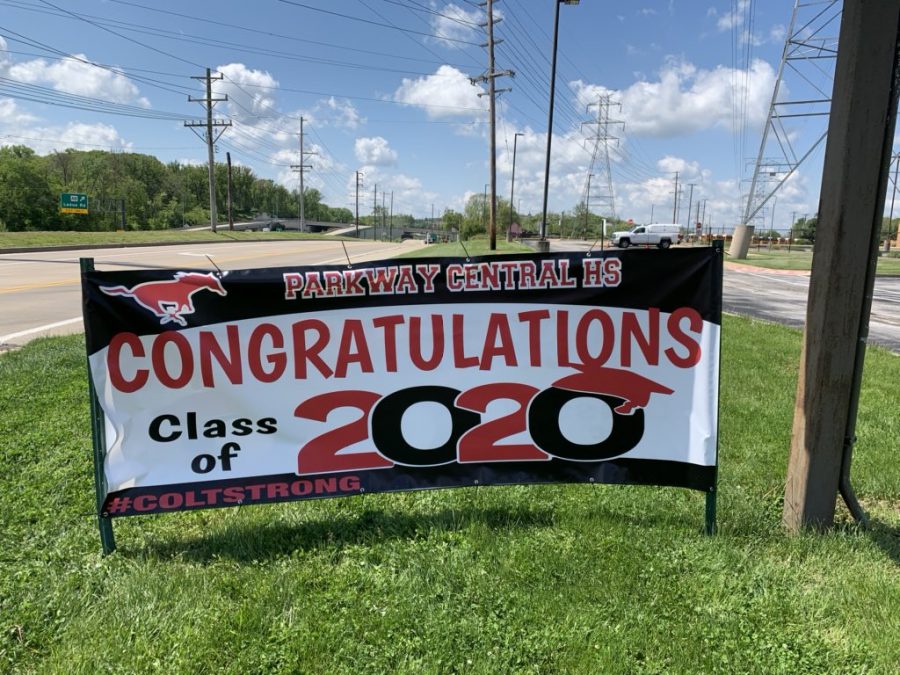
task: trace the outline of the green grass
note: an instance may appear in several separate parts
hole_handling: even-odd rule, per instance
[[[763,249],[758,252],[751,248],[746,259],[737,259],[729,256],[725,259],[729,262],[757,266],[772,269],[797,270],[810,271],[813,257],[811,251],[767,251]],[[877,274],[882,275],[900,275],[900,258],[882,257],[878,259]]]
[[[612,486],[542,486],[445,490],[117,519],[118,552],[102,559],[93,511],[92,473],[83,340],[78,336],[38,340],[0,360],[0,671],[62,673],[221,672],[728,673],[896,673],[900,657],[900,469],[896,453],[900,431],[900,359],[878,348],[868,351],[853,472],[855,487],[876,523],[872,532],[859,531],[842,511],[838,528],[827,534],[786,535],[779,524],[800,343],[797,331],[727,316],[723,335],[719,536],[702,535],[703,495],[685,490]]]
[[[188,243],[233,240],[320,238],[324,235],[319,235],[295,232],[266,232],[228,231],[227,226],[220,226],[218,232],[173,230],[155,231],[78,232],[0,232],[0,252],[6,249],[44,247],[57,247],[115,245],[129,245],[163,243]]]
[[[429,245],[423,248],[408,252],[394,257],[469,257],[497,254],[528,252],[535,252],[535,249],[524,244],[497,239],[495,252],[489,249],[489,242],[487,238],[476,238],[462,242],[453,242]]]

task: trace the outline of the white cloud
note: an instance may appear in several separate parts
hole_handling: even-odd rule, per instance
[[[101,123],[89,124],[77,122],[71,122],[63,126],[32,126],[33,117],[19,118],[19,121],[25,123],[11,122],[0,114],[0,145],[25,145],[32,148],[37,154],[45,154],[70,148],[85,150],[99,149],[106,150],[130,150],[133,144],[123,139],[113,126]],[[3,101],[0,101],[0,110],[3,110]]]
[[[720,31],[726,31],[744,24],[744,19],[746,10],[750,4],[750,0],[737,0],[736,4],[731,11],[725,13],[718,17],[717,22],[717,29]]]
[[[486,109],[485,104],[478,98],[478,93],[485,93],[481,86],[473,86],[466,75],[452,66],[442,64],[434,74],[416,79],[403,78],[401,85],[394,93],[394,100],[406,104],[422,107],[430,118],[469,116],[480,116]]]
[[[119,103],[134,103],[146,107],[150,106],[149,100],[140,96],[139,89],[123,74],[117,71],[97,67],[84,62],[88,60],[84,54],[76,54],[78,60],[68,58],[52,63],[41,58],[12,64],[8,59],[2,66],[9,78],[25,83],[36,84],[48,84],[57,91]]]
[[[744,71],[719,66],[711,70],[699,69],[687,62],[669,59],[660,71],[658,82],[640,81],[619,92],[612,92],[621,103],[623,114],[627,117],[630,131],[638,135],[669,137],[716,127],[730,128],[734,124],[733,105],[734,97],[744,98],[740,90],[745,82]],[[760,127],[765,121],[776,75],[769,63],[757,59],[751,65],[747,79],[746,108],[746,124]],[[571,83],[580,106],[596,101],[598,96],[611,92],[604,86],[588,84],[578,80]]]
[[[334,96],[319,101],[312,111],[312,117],[324,126],[328,125],[336,127],[354,130],[367,121],[361,116],[355,106],[348,100],[338,100]],[[324,113],[328,115],[319,117]]]
[[[213,81],[213,90],[215,95],[228,95],[226,106],[234,119],[239,120],[255,117],[276,115],[274,93],[278,86],[278,82],[268,72],[251,69],[241,63],[231,63],[217,67],[217,72],[223,75],[223,79]]]
[[[447,47],[460,48],[465,46],[453,40],[463,40],[469,42],[481,42],[484,35],[484,30],[478,26],[487,20],[484,12],[477,9],[468,10],[454,3],[450,3],[441,8],[437,14],[432,15],[431,22],[431,29],[434,34],[449,39],[431,38],[432,41],[437,42]],[[502,18],[502,13],[495,7],[494,12],[495,21]]]
[[[368,138],[357,138],[355,142],[355,153],[357,158],[361,163],[375,165],[390,165],[395,163],[397,159],[397,153],[389,147],[388,141],[381,136]]]
[[[38,119],[18,106],[14,99],[8,98],[4,98],[0,100],[0,127],[17,127],[23,125],[30,124]]]

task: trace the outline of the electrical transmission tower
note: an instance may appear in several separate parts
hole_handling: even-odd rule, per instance
[[[601,208],[605,208],[605,212],[614,219],[617,217],[610,159],[609,148],[611,142],[618,144],[619,137],[610,134],[610,127],[621,125],[624,130],[624,121],[610,119],[610,108],[615,106],[621,108],[621,104],[612,99],[612,95],[607,93],[599,97],[597,103],[592,103],[587,106],[588,112],[592,107],[597,106],[597,116],[595,120],[587,121],[581,125],[596,125],[595,134],[587,139],[595,141],[588,175],[588,182],[592,174],[596,180],[595,184],[601,189],[590,195],[589,183],[586,183],[583,199],[588,212],[591,205],[588,200],[599,203]]]
[[[212,80],[221,80],[224,76],[220,74],[213,76],[210,68],[207,67],[205,76],[192,76],[192,79],[204,80],[206,85],[206,96],[201,98],[188,97],[188,102],[200,102],[206,110],[206,120],[198,121],[185,121],[184,126],[190,128],[199,137],[206,142],[208,150],[208,171],[211,231],[216,232],[217,228],[217,213],[215,179],[215,168],[214,147],[215,143],[224,132],[226,128],[231,126],[231,121],[212,118],[214,103],[228,101],[227,95],[214,98],[212,94]],[[221,131],[214,135],[214,128],[221,128]],[[204,131],[199,133],[196,129],[203,126]]]
[[[827,120],[830,108],[842,4],[840,0],[795,0],[767,118],[743,214],[742,225],[752,225],[764,206],[807,158],[822,144],[827,135]],[[796,128],[786,128],[785,119],[813,118],[818,123],[805,125],[801,136]]]

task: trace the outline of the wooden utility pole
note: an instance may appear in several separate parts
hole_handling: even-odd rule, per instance
[[[496,180],[496,121],[495,102],[497,94],[511,89],[497,89],[495,85],[495,78],[505,76],[514,76],[513,72],[508,70],[500,71],[495,71],[495,64],[494,47],[502,41],[494,39],[494,25],[493,6],[494,0],[486,0],[486,7],[487,21],[483,25],[487,32],[487,42],[481,46],[488,48],[488,69],[485,74],[476,78],[469,78],[472,84],[485,80],[488,84],[490,131],[490,200],[488,229],[490,250],[496,250],[496,217],[497,213]],[[479,93],[479,97],[485,94]]]
[[[793,533],[806,527],[827,528],[833,524],[838,489],[857,521],[866,519],[852,491],[849,477],[874,277],[900,86],[898,51],[900,44],[900,3],[881,0],[859,0],[844,3],[828,132],[807,313],[798,384],[783,514],[784,525]]]
[[[188,102],[200,102],[206,108],[206,121],[186,121],[183,125],[189,128],[202,139],[206,141],[208,152],[208,171],[211,231],[216,232],[217,228],[217,215],[214,148],[215,143],[227,127],[231,126],[231,121],[213,119],[212,114],[215,103],[227,101],[228,95],[216,98],[212,97],[212,80],[223,80],[223,75],[212,76],[210,68],[207,68],[205,76],[192,76],[192,79],[205,80],[206,88],[206,96],[202,98],[188,97]],[[202,136],[195,129],[199,127],[205,128],[205,132]],[[217,135],[213,136],[213,128],[223,128]]]

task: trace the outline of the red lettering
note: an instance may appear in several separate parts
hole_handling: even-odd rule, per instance
[[[480,365],[480,370],[491,370],[492,362],[495,357],[503,357],[506,366],[511,367],[517,366],[515,350],[507,315],[498,313],[492,313],[489,318],[486,337]]]
[[[157,505],[157,498],[153,495],[140,495],[134,499],[133,506],[134,510],[141,512],[153,510]]]
[[[421,326],[421,318],[416,316],[410,318],[409,356],[412,362],[419,369],[425,371],[435,370],[443,358],[444,348],[444,332],[443,317],[439,315],[431,315],[431,342],[433,346],[431,356],[427,361],[423,355],[422,333]]]
[[[285,300],[292,300],[296,298],[297,291],[301,289],[303,285],[303,277],[298,273],[291,272],[293,273],[284,273],[283,278],[285,285]]]
[[[375,269],[365,269],[364,273],[368,283],[371,295],[379,295],[392,294],[397,271],[397,267],[380,267]]]
[[[658,365],[660,349],[659,320],[660,312],[659,308],[648,308],[648,322],[649,338],[644,332],[636,314],[628,311],[624,312],[622,318],[621,353],[621,365],[626,368],[631,366],[632,341],[636,340],[639,348],[645,360],[648,365]]]
[[[317,271],[310,271],[305,273],[305,281],[302,293],[302,298],[307,299],[314,298],[325,294]]]
[[[162,509],[176,509],[181,507],[184,501],[183,496],[179,493],[172,492],[166,493],[160,496],[158,504]]]
[[[294,366],[296,379],[307,379],[307,361],[326,378],[330,378],[333,372],[320,356],[321,351],[327,346],[330,338],[330,333],[326,324],[318,319],[305,319],[292,325],[294,346]],[[307,345],[305,333],[309,330],[317,331],[317,338],[312,346]]]
[[[687,355],[681,356],[672,348],[666,348],[665,354],[673,365],[682,368],[688,368],[696,365],[701,360],[701,347],[698,340],[684,332],[681,327],[682,320],[687,318],[689,322],[689,330],[698,335],[702,335],[703,320],[699,313],[693,308],[681,307],[671,313],[667,321],[667,330],[674,340],[687,349]]]
[[[373,318],[373,326],[383,329],[383,336],[385,352],[385,363],[387,372],[397,372],[397,350],[396,327],[404,323],[405,319],[402,315],[393,315],[391,316]]]
[[[287,355],[282,351],[266,354],[265,360],[272,367],[268,371],[264,367],[262,361],[263,351],[262,346],[264,338],[268,337],[271,341],[273,350],[282,350],[284,346],[284,340],[281,331],[274,324],[264,323],[256,327],[251,334],[248,346],[248,361],[251,372],[258,381],[266,383],[274,382],[281,378],[287,366]]]
[[[224,489],[223,494],[223,503],[235,503],[239,504],[243,502],[245,495],[242,487],[229,487]]]
[[[354,319],[349,319],[345,321],[335,369],[335,378],[346,378],[348,366],[352,363],[359,363],[362,372],[369,373],[374,371],[363,328],[362,321]]]
[[[354,475],[341,476],[338,482],[339,489],[344,492],[353,491],[359,491],[361,487],[359,477]]]
[[[280,483],[271,483],[267,485],[267,497],[270,499],[274,499],[278,498],[283,499],[287,498],[289,493],[289,487],[287,483],[278,482]]]
[[[557,314],[556,327],[556,342],[558,354],[558,362],[561,367],[574,367],[578,365],[569,360],[569,336],[568,311],[563,310]]]
[[[111,340],[107,352],[107,367],[111,383],[114,388],[124,393],[132,393],[142,388],[148,382],[149,370],[140,368],[136,369],[133,379],[128,379],[124,376],[121,368],[122,348],[126,345],[130,348],[132,357],[136,359],[145,357],[145,352],[140,338],[134,333],[127,332],[116,334]]]
[[[422,292],[427,293],[434,293],[434,279],[440,270],[440,265],[434,264],[416,265],[416,271],[422,279],[423,283]]]
[[[540,322],[551,317],[549,310],[533,310],[519,313],[517,319],[528,324],[530,365],[533,367],[541,367],[541,347],[540,343],[541,331]]]
[[[229,357],[225,354],[214,333],[210,331],[200,331],[199,336],[200,366],[203,387],[215,387],[212,366],[213,357],[232,384],[242,384],[242,374],[238,327],[233,324],[226,327]]]
[[[603,365],[609,358],[613,350],[615,338],[615,330],[611,319],[603,310],[593,309],[585,313],[578,323],[575,340],[577,355],[583,364]],[[588,341],[588,336],[590,325],[593,321],[599,321],[601,328],[601,344],[599,353],[595,356],[591,354]]]
[[[313,488],[313,484],[310,480],[295,480],[291,485],[291,493],[295,496],[301,497],[312,493]]]
[[[454,358],[454,364],[456,368],[461,368],[474,367],[479,365],[479,361],[477,356],[466,356],[464,352],[464,315],[455,313],[452,317],[452,335]]]
[[[169,388],[176,389],[185,387],[193,376],[193,360],[189,342],[180,332],[166,331],[158,336],[153,343],[151,357],[154,371],[160,383]],[[179,359],[179,372],[177,376],[173,376],[170,372],[166,360],[166,348],[167,344],[173,344],[177,351]]]

